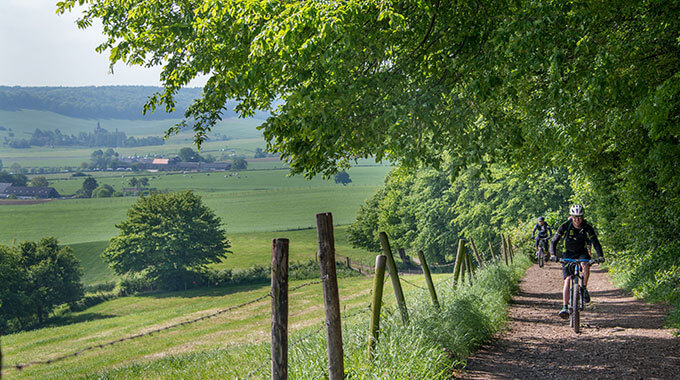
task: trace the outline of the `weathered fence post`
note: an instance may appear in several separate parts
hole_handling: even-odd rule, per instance
[[[3,363],[1,343],[2,333],[0,330],[0,380],[2,377],[2,373]]]
[[[351,265],[351,261],[349,257],[346,257],[346,264],[348,268],[348,269],[352,269]]]
[[[459,280],[462,270],[463,259],[463,255],[465,251],[465,246],[464,248],[465,243],[461,238],[459,241],[458,249],[454,266],[454,272],[453,287],[455,287],[458,280]]]
[[[506,246],[510,260],[510,263],[512,263],[514,258],[514,254],[511,241],[509,235],[505,235],[507,242]]]
[[[327,345],[329,364],[329,380],[341,380],[344,376],[343,350],[339,300],[336,271],[334,240],[332,217],[332,213],[320,213],[316,214],[318,245],[318,253],[321,276],[323,283],[323,292],[326,316]]]
[[[272,299],[271,306],[272,317],[271,326],[272,333],[271,338],[271,380],[287,380],[288,360],[288,272],[289,244],[289,239],[280,238],[272,240],[271,281],[271,295]]]
[[[424,255],[422,251],[418,251],[417,254],[422,267],[430,295],[433,303],[436,308],[440,307],[432,279],[428,264]]]
[[[508,257],[507,246],[504,234],[501,234],[501,245],[502,255],[504,259],[506,265],[509,265]]]
[[[373,350],[378,339],[379,331],[380,313],[381,309],[383,289],[386,260],[387,259],[385,255],[377,255],[376,258],[375,271],[373,287],[373,295],[371,309],[371,317],[369,327],[370,332],[368,346],[368,356],[370,360],[372,358]]]
[[[383,251],[386,257],[387,268],[388,268],[395,294],[401,314],[403,324],[406,325],[408,322],[408,311],[406,306],[402,288],[400,284],[398,273],[387,235],[385,232],[380,232],[380,239]]]
[[[470,253],[466,254],[466,258],[468,269],[468,281],[471,285],[473,281],[473,275],[476,269],[472,261],[472,257]]]
[[[495,253],[493,249],[493,245],[491,241],[488,242],[491,256],[494,261],[497,260]]]
[[[479,254],[474,242],[474,241],[471,237],[469,240],[474,254],[478,262],[478,264],[481,268],[484,264],[480,255]]]

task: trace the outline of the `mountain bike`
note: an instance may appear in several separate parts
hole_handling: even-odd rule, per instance
[[[536,251],[537,262],[538,262],[539,267],[543,267],[544,263],[547,259],[547,243],[548,237],[542,237],[544,238],[539,238],[538,247]]]
[[[581,284],[583,280],[581,273],[581,263],[587,263],[591,265],[596,263],[600,263],[601,259],[594,260],[580,259],[569,259],[563,258],[559,261],[572,267],[570,271],[570,294],[568,307],[570,315],[570,325],[576,333],[580,333],[580,311],[584,309],[585,304],[583,298],[584,290]]]

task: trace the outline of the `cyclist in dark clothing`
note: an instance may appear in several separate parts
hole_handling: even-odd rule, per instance
[[[551,258],[556,258],[555,252],[557,244],[563,236],[565,239],[565,247],[564,258],[573,259],[591,259],[588,249],[588,245],[592,244],[601,260],[604,261],[603,251],[595,232],[594,228],[583,219],[584,213],[584,208],[580,205],[573,205],[570,209],[571,216],[569,220],[560,226],[551,240],[550,249]],[[571,274],[569,265],[563,265],[564,286],[563,289],[563,306],[558,315],[563,318],[568,318],[569,314],[567,305],[569,298],[570,284],[569,277]],[[587,263],[582,266],[583,280],[584,302],[590,302],[590,298],[587,287],[590,271],[590,267]]]
[[[538,221],[534,228],[532,232],[532,239],[536,240],[535,248],[538,250],[538,246],[542,239],[550,239],[553,234],[551,229],[549,225],[545,222],[544,217],[538,217]],[[543,247],[545,252],[548,252],[547,240],[543,240]],[[535,234],[538,230],[538,235]]]

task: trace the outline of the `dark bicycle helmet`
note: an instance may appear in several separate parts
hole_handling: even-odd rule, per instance
[[[541,217],[538,217],[538,221],[540,222],[544,221],[544,217],[543,216],[539,216]]]
[[[584,214],[584,210],[583,206],[576,204],[577,205],[572,205],[570,209],[570,215],[573,216],[581,216],[581,218]]]

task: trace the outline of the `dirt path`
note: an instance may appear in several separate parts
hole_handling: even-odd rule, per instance
[[[593,299],[581,315],[582,331],[577,336],[569,326],[569,321],[556,316],[561,306],[561,291],[562,277],[560,263],[549,263],[543,269],[535,265],[529,269],[510,308],[508,329],[468,359],[468,369],[454,373],[456,378],[471,379],[680,379],[680,338],[675,337],[663,325],[667,309],[661,305],[651,305],[635,299],[626,292],[613,286],[604,270],[593,267],[588,289]]]

